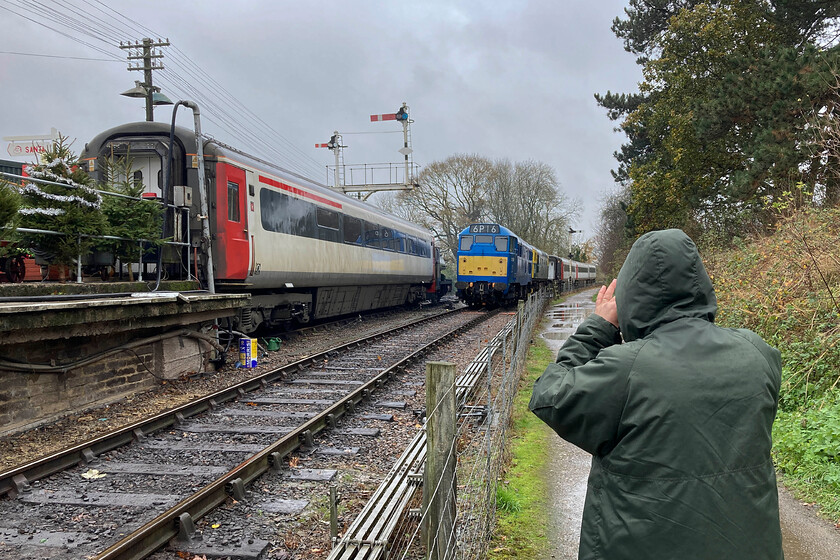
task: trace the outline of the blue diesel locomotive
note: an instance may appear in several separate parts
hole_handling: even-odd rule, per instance
[[[548,279],[548,255],[522,240],[515,234],[499,224],[472,224],[461,232],[459,239],[456,288],[460,299],[471,305],[483,304],[503,304],[513,302],[527,294],[540,278]]]
[[[469,305],[503,305],[512,303],[543,285],[553,285],[558,293],[594,283],[595,277],[595,266],[578,262],[548,254],[527,243],[510,230],[498,224],[481,223],[468,226],[459,235],[456,288],[458,297]]]

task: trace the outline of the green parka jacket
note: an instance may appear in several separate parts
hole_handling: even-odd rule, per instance
[[[712,324],[717,310],[713,287],[693,242],[680,229],[645,233],[633,246],[619,274],[615,294],[621,331],[597,314],[584,320],[535,384],[529,408],[563,438],[593,455],[583,516],[579,558],[613,560],[775,560],[783,558],[775,471],[771,459],[771,429],[777,409],[781,370],[780,354],[750,330],[721,328]]]

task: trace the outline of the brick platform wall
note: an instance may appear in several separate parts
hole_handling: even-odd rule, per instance
[[[156,362],[162,359],[161,351],[155,352],[154,345],[133,349],[137,356],[127,350],[89,365],[60,374],[48,373],[39,374],[12,372],[0,370],[0,435],[11,433],[56,419],[68,413],[113,402],[134,393],[155,387],[160,381],[145,368],[155,372],[162,368]],[[62,364],[68,360],[79,360],[138,338],[136,333],[125,333],[106,336],[53,340],[37,345],[13,345],[0,347],[3,358],[46,364],[60,356]]]

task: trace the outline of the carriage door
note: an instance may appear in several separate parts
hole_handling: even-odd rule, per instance
[[[247,183],[244,170],[220,162],[217,167],[216,216],[216,242],[214,259],[216,263],[216,277],[220,280],[244,280],[247,275],[249,262],[248,215],[246,204]]]

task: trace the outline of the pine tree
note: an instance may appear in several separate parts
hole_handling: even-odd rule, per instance
[[[164,241],[160,239],[163,208],[156,202],[139,199],[144,191],[144,184],[133,179],[133,161],[127,156],[103,161],[105,182],[100,189],[126,196],[103,196],[102,210],[106,218],[108,235],[132,240],[110,241],[101,245],[102,248],[110,251],[122,262],[136,261],[140,251],[137,240],[149,240],[145,245],[147,253],[160,246]],[[133,272],[129,267],[129,277],[133,281]]]
[[[16,187],[4,179],[0,179],[0,239],[7,241],[11,241],[18,221],[20,204],[20,196]],[[4,256],[2,249],[0,249],[0,256]]]
[[[105,228],[105,221],[101,210],[102,198],[93,187],[93,180],[84,172],[76,155],[72,153],[66,137],[60,135],[50,149],[41,154],[40,162],[26,167],[27,174],[34,179],[40,179],[49,183],[34,181],[28,182],[22,189],[22,207],[20,211],[20,227],[55,232],[60,235],[41,233],[27,233],[23,236],[26,244],[41,251],[53,264],[68,265],[74,263],[80,255],[85,256],[96,242],[91,236],[101,235]]]

